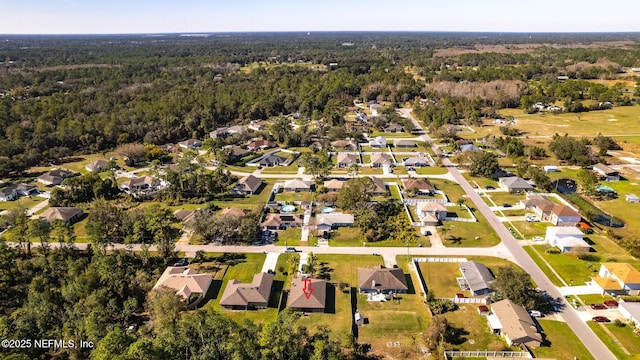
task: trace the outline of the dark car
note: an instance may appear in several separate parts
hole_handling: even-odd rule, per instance
[[[505,208],[510,208],[512,205],[508,203],[504,203],[503,206]]]
[[[187,258],[183,258],[181,259],[174,264],[174,266],[184,266],[188,265],[188,260]]]
[[[606,323],[610,322],[610,319],[604,316],[595,316],[597,317],[593,317],[592,320],[593,321],[595,322]]]
[[[610,309],[613,308],[617,308],[619,304],[618,303],[617,301],[613,300],[606,300],[608,301],[604,301],[604,306]]]
[[[486,188],[484,189],[491,190],[495,189],[495,187],[490,185],[489,185],[488,185],[484,187]]]
[[[301,252],[301,250],[297,250],[295,247],[287,247],[285,251],[287,253],[292,253]]]
[[[590,304],[590,308],[593,310],[602,310],[606,309],[606,306],[602,304],[598,304],[594,303],[595,304]]]

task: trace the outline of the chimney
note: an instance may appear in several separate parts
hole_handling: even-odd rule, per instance
[[[371,285],[373,289],[374,288],[376,287],[376,281],[374,280],[373,279],[371,283],[373,284]]]

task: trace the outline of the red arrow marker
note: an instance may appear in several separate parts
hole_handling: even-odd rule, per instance
[[[308,300],[311,296],[313,292],[313,288],[311,283],[313,279],[307,278],[304,281],[303,291],[305,295],[305,296]]]

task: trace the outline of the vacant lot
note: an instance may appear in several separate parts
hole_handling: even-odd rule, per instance
[[[562,322],[550,320],[542,320],[538,319],[538,322],[542,328],[543,332],[544,342],[542,347],[532,350],[535,356],[541,358],[554,358],[559,360],[590,359],[594,359],[581,342],[567,325]]]
[[[615,355],[619,359],[638,359],[637,354],[640,354],[640,336],[634,333],[629,325],[625,325],[624,327],[618,327],[613,324],[602,324],[589,321],[588,325],[594,332]],[[613,335],[627,351],[625,352],[615,341],[612,337]]]

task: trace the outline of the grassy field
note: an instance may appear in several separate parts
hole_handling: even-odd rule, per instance
[[[33,207],[38,204],[46,200],[45,198],[34,196],[27,197],[21,197],[14,201],[0,201],[0,212],[5,210],[9,211],[20,208],[28,209]]]
[[[557,254],[545,253],[545,245],[537,245],[533,247],[537,252],[556,272],[567,284],[573,283],[575,285],[583,285],[586,281],[590,281],[592,276],[597,276],[597,272],[599,269],[600,257],[598,256],[594,257],[593,261],[579,260],[575,254],[567,253]],[[532,254],[530,249],[525,248],[534,260],[535,261],[536,256]],[[554,277],[549,277],[553,281]],[[560,283],[559,285],[564,285]]]
[[[604,211],[622,220],[627,225],[621,229],[616,229],[616,233],[618,233],[622,236],[632,236],[636,234],[640,231],[640,223],[636,220],[640,219],[640,204],[636,203],[630,203],[625,200],[625,194],[635,194],[640,196],[640,183],[633,181],[619,181],[617,182],[601,182],[601,184],[612,188],[618,193],[618,198],[613,200],[599,201],[592,201],[592,203]]]
[[[446,168],[438,166],[430,166],[426,167],[419,167],[415,169],[416,173],[422,175],[440,175],[445,174],[449,171]]]
[[[291,203],[297,201],[309,202],[312,198],[312,192],[307,191],[295,192],[288,192],[290,191],[285,192],[281,190],[275,195],[275,201],[279,202],[280,201]]]
[[[501,337],[493,335],[487,324],[486,317],[478,314],[476,305],[470,304],[463,304],[455,311],[444,314],[445,317],[454,328],[461,329],[463,334],[459,340],[459,344],[454,345],[455,350],[474,350],[507,351],[511,350],[506,343]]]
[[[599,133],[604,135],[625,134],[640,134],[640,124],[637,120],[640,116],[640,106],[628,106],[624,107],[617,107],[607,110],[586,112],[579,115],[574,113],[546,114],[525,114],[522,109],[506,109],[498,111],[501,116],[514,116],[517,122],[516,127],[530,136],[549,135],[557,133],[561,134],[568,133],[571,135],[592,137]]]
[[[473,211],[473,207],[470,207],[479,222],[465,222],[447,221],[440,227],[438,227],[444,245],[450,247],[487,247],[497,245],[501,240],[484,217],[477,211]]]
[[[363,245],[364,240],[358,228],[354,227],[342,227],[331,232],[330,246],[354,246],[358,247]],[[371,242],[366,243],[366,246],[371,247],[406,247],[405,243],[401,241],[383,240],[385,241]],[[431,246],[427,237],[421,235],[418,228],[415,229],[418,234],[418,242],[410,245],[411,247],[415,247],[421,245],[425,247]],[[407,216],[403,214],[402,216]]]
[[[277,241],[275,245],[285,246],[296,246],[300,245],[301,233],[301,228],[289,228],[285,230],[278,231],[278,236]]]
[[[532,349],[534,356],[538,358],[554,358],[560,360],[593,359],[589,352],[571,330],[566,323],[552,320],[545,320],[537,319],[543,330],[544,343],[542,347]]]
[[[517,205],[521,201],[525,200],[525,194],[513,194],[505,192],[489,192],[485,194],[488,198],[489,196],[497,206],[501,206],[506,203],[512,205]],[[493,206],[490,200],[486,202],[491,206]],[[487,199],[485,196],[485,201]]]
[[[551,225],[550,223],[540,222],[515,221],[514,221],[510,223],[523,235],[524,235],[525,239],[529,239],[535,236],[539,236],[544,237],[546,233],[546,228]]]
[[[450,201],[455,202],[459,198],[463,197],[466,195],[463,189],[456,183],[449,180],[443,179],[428,179],[438,190],[443,191]]]
[[[257,205],[264,206],[266,203],[276,181],[270,179],[268,180],[264,180],[264,185],[259,189],[259,193],[253,195],[249,195],[242,197],[235,197],[227,199],[219,200],[214,200],[213,203],[214,204],[221,208],[229,207],[250,209]],[[186,204],[185,206],[179,206],[179,208],[188,208]],[[197,206],[202,207],[201,204]]]
[[[291,165],[287,166],[281,166],[267,167],[262,170],[261,169],[261,173],[268,174],[297,174],[298,172],[298,166],[296,162],[294,161]]]
[[[617,327],[613,324],[602,324],[589,321],[588,325],[618,359],[639,359],[638,354],[640,354],[640,337],[632,332],[631,327],[627,325],[621,328]],[[621,348],[614,340],[611,336],[612,334],[625,348],[630,354],[625,353]]]

